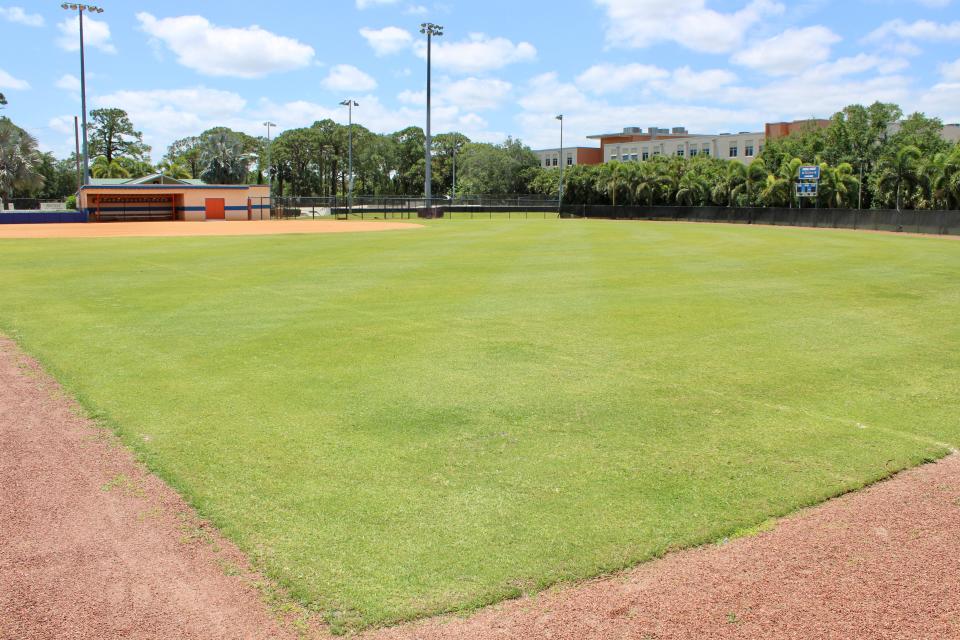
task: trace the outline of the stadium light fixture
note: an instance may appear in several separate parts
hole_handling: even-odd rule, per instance
[[[432,170],[431,163],[432,159],[431,110],[431,77],[432,55],[432,38],[443,36],[443,26],[427,22],[421,24],[420,33],[427,35],[427,99],[425,145],[425,184],[424,191],[427,208],[431,207],[432,191]]]
[[[83,23],[83,12],[98,13],[103,13],[103,9],[97,6],[64,2],[61,6],[64,10],[77,12],[79,21],[81,77],[81,99],[83,142],[82,146],[83,164],[83,172],[82,181],[83,185],[89,185],[89,168],[87,112],[86,103],[84,38]]]
[[[341,101],[340,106],[348,106],[348,185],[348,210],[352,211],[353,185],[354,181],[352,153],[352,108],[360,106],[353,98]]]

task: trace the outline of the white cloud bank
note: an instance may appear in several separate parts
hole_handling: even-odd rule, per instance
[[[255,25],[241,28],[225,27],[212,24],[204,16],[190,15],[159,19],[147,12],[141,12],[136,15],[142,30],[153,38],[165,44],[177,57],[179,64],[205,75],[256,78],[272,73],[292,70],[309,65],[314,60],[315,52],[313,48],[292,38],[278,35]]]

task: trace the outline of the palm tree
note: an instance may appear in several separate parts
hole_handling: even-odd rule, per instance
[[[242,140],[226,132],[221,132],[209,137],[201,153],[201,166],[206,167],[199,176],[203,181],[212,184],[242,184],[246,179],[249,163],[249,157],[243,152]]]
[[[951,152],[945,156],[940,166],[940,173],[936,177],[934,182],[936,195],[947,209],[960,207],[960,146],[955,146]]]
[[[922,152],[915,146],[909,145],[899,149],[893,157],[885,158],[881,165],[877,184],[883,190],[896,190],[896,209],[899,213],[901,209],[903,192],[911,189],[917,185],[920,179],[918,162]]]
[[[120,158],[116,158],[108,162],[105,156],[98,156],[91,165],[91,175],[95,178],[131,178],[131,172],[125,167]]]
[[[689,171],[680,178],[678,189],[675,196],[677,204],[688,206],[702,206],[709,200],[709,187],[705,178],[690,171]]]
[[[186,165],[175,161],[163,160],[157,165],[157,169],[164,175],[176,179],[189,179],[193,177],[191,173],[190,168]]]
[[[790,206],[792,203],[792,191],[793,183],[779,175],[769,174],[766,180],[765,185],[760,194],[760,198],[764,205],[776,207]]]
[[[856,200],[859,193],[859,180],[854,174],[854,167],[850,164],[845,162],[835,167],[831,167],[826,163],[821,163],[821,180],[819,190],[822,199],[827,207],[841,208],[852,206]]]
[[[40,189],[44,183],[44,178],[39,172],[42,158],[35,138],[6,119],[0,119],[0,199],[11,199],[15,189],[24,190]]]
[[[655,166],[650,163],[642,163],[638,172],[636,185],[634,187],[634,194],[638,202],[642,203],[645,202],[649,206],[653,206],[655,198],[661,183],[661,179]]]
[[[155,173],[155,169],[152,164],[142,159],[123,156],[118,159],[121,165],[127,172],[131,178],[137,178],[147,176]]]
[[[736,177],[736,185],[730,190],[730,203],[739,202],[745,202],[747,206],[752,206],[755,202],[755,196],[758,190],[765,184],[768,174],[764,160],[759,158],[745,166],[739,162],[734,161],[733,165],[740,167],[736,169],[731,168],[731,173]]]

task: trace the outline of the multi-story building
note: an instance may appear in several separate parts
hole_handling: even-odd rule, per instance
[[[758,132],[723,133],[714,135],[690,134],[685,127],[675,127],[671,129],[652,127],[645,131],[638,127],[627,127],[621,132],[588,136],[589,139],[599,140],[603,162],[618,161],[643,161],[658,156],[673,156],[691,158],[699,156],[707,156],[725,159],[732,159],[747,163],[751,162],[761,151],[765,140],[764,133]]]
[[[786,137],[795,133],[803,132],[813,128],[825,128],[829,126],[832,121],[825,119],[806,119],[789,122],[766,123],[765,128],[765,138],[771,140]]]
[[[566,166],[599,164],[602,162],[601,149],[593,147],[564,147],[563,152]],[[558,147],[554,149],[537,150],[533,152],[539,157],[540,165],[545,168],[550,167],[559,167],[561,162],[560,155],[561,151]]]
[[[622,132],[591,135],[586,138],[599,141],[600,148],[582,147],[565,148],[566,165],[607,163],[613,161],[645,161],[657,156],[690,158],[704,156],[734,160],[748,164],[760,154],[767,140],[774,140],[815,128],[827,128],[832,121],[824,119],[806,119],[789,122],[767,123],[763,132],[720,133],[711,135],[692,134],[684,127],[663,128],[651,127],[645,130],[638,127],[625,127]],[[536,151],[542,167],[560,166],[560,148]],[[960,124],[950,124],[943,127],[942,135],[944,139],[953,142],[960,142]],[[899,130],[899,122],[891,126],[891,134]]]

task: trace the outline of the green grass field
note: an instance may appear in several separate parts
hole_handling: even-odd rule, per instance
[[[625,567],[679,547],[710,541],[872,481],[960,446],[960,241],[804,229],[555,220],[435,222],[415,231],[307,236],[0,241],[0,327],[41,360],[89,409],[112,425],[146,462],[252,556],[256,563],[342,630],[472,607],[556,583]]]

